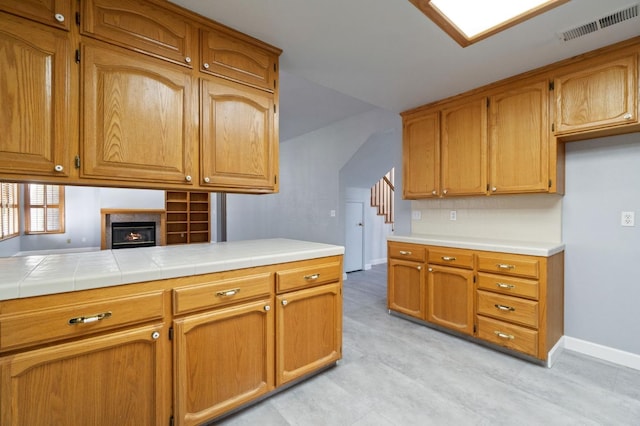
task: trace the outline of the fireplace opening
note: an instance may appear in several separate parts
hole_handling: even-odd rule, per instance
[[[112,241],[111,248],[115,249],[156,246],[156,226],[155,222],[116,222],[111,224],[112,234],[111,232]]]

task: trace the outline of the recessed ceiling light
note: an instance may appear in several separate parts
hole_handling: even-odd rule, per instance
[[[408,0],[438,25],[463,47],[467,46],[560,5],[570,0],[421,0]]]

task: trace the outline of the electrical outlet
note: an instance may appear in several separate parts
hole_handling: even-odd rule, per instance
[[[450,220],[452,221],[456,221],[457,219],[457,211],[453,210],[451,211],[450,212]]]
[[[419,210],[412,210],[412,220],[421,220],[421,211]]]
[[[635,216],[634,212],[624,212],[624,210],[621,214],[621,226],[626,227],[631,227],[635,226],[635,220],[634,216]]]

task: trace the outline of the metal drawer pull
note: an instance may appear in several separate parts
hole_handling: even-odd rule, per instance
[[[72,318],[67,322],[71,325],[78,324],[85,324],[99,321],[103,320],[112,316],[111,310],[106,312],[102,313],[91,316],[83,316]]]
[[[516,287],[515,285],[503,283],[497,282],[496,285],[497,287],[502,288],[508,289],[512,289]]]
[[[503,333],[499,331],[494,331],[495,335],[499,337],[500,338],[510,340],[514,340],[515,338],[514,336],[509,334]]]
[[[314,273],[316,274],[306,275],[305,274],[304,279],[307,280],[317,280],[320,276],[320,274],[318,273]]]
[[[515,308],[509,306],[497,304],[493,305],[498,309],[504,311],[515,311]]]
[[[505,264],[497,264],[496,266],[500,269],[506,269],[510,270],[511,269],[515,269],[515,265]]]
[[[455,261],[456,259],[456,257],[448,256],[443,256],[441,257],[443,261]]]
[[[412,252],[410,251],[404,251],[403,250],[399,251],[399,254],[402,255],[412,255]]]
[[[221,291],[220,291],[216,293],[216,296],[221,297],[228,297],[233,296],[240,292],[240,289],[238,288],[229,290]]]

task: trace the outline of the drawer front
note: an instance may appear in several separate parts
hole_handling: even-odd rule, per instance
[[[0,350],[12,349],[31,345],[87,335],[98,332],[115,328],[162,318],[165,314],[163,291],[157,291],[148,293],[71,305],[55,308],[10,315],[0,318]]]
[[[478,328],[477,337],[486,341],[514,350],[538,357],[538,332],[536,331],[501,321],[478,316]]]
[[[269,272],[247,276],[227,279],[212,279],[208,281],[183,287],[177,288],[173,290],[174,302],[174,314],[180,314],[224,305],[257,297],[271,294],[273,287],[273,274]]]
[[[280,271],[276,273],[276,288],[278,293],[308,287],[339,281],[342,273],[342,267],[340,261],[328,260],[324,262],[303,262],[299,268],[293,268]]]
[[[428,250],[428,263],[446,265],[471,269],[473,268],[474,257],[473,252],[465,250],[449,248],[430,248]]]
[[[478,298],[477,313],[536,328],[538,327],[538,302],[529,300],[482,291],[477,292]]]
[[[483,271],[511,275],[535,278],[539,278],[539,268],[540,260],[534,257],[518,255],[498,254],[482,253],[478,255],[478,270]]]
[[[412,244],[403,243],[389,242],[388,247],[388,256],[392,258],[417,261],[420,262],[424,262],[426,259],[426,248],[423,246]]]
[[[539,296],[539,282],[535,280],[524,279],[512,277],[507,277],[503,275],[495,275],[482,272],[478,274],[478,288],[481,289],[497,292],[508,295],[520,296],[538,300]]]

